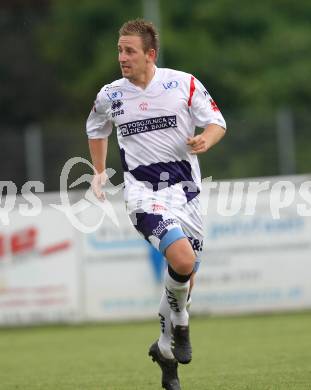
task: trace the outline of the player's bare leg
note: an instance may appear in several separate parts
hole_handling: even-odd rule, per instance
[[[187,238],[183,238],[174,242],[168,246],[165,252],[165,255],[170,265],[174,270],[177,273],[184,276],[189,275],[188,281],[192,273],[195,261],[195,254]]]

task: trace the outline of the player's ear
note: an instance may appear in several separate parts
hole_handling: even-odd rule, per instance
[[[156,62],[156,56],[157,58],[156,50],[154,49],[149,49],[147,53],[149,58],[151,61]]]

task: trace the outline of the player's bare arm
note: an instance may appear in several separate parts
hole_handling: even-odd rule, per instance
[[[108,138],[104,139],[89,139],[89,148],[94,169],[94,175],[92,180],[91,187],[94,193],[99,200],[104,200],[105,198],[102,188],[106,181],[107,177],[105,172],[106,164],[106,160],[108,144]]]
[[[201,134],[195,136],[188,139],[187,143],[191,148],[191,154],[197,154],[204,153],[221,140],[225,134],[226,130],[222,127],[218,125],[214,124],[209,124],[204,130]]]

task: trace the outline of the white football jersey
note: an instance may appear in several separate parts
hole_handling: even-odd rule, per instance
[[[199,193],[201,186],[201,176],[197,156],[189,153],[191,149],[187,144],[187,139],[194,136],[195,126],[203,128],[210,124],[216,124],[226,128],[225,121],[217,106],[202,84],[190,74],[170,69],[156,68],[154,77],[145,89],[136,86],[124,78],[115,81],[103,87],[98,94],[93,108],[87,120],[87,134],[90,139],[105,138],[109,136],[114,124],[117,129],[117,134],[123,168],[126,191],[125,195],[126,201],[130,191],[135,199],[141,191],[147,191],[152,198],[155,193],[171,197],[173,189],[175,205],[178,197],[181,205],[191,200]]]

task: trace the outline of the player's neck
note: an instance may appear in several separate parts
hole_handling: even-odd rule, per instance
[[[132,82],[135,85],[143,89],[145,89],[149,84],[153,78],[155,74],[156,68],[154,64],[146,69],[146,72],[140,74],[139,77],[128,81]]]

